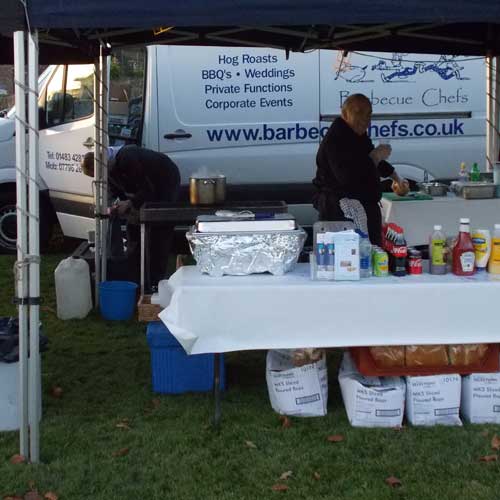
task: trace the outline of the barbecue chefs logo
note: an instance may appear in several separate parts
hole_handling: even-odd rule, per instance
[[[442,80],[447,81],[452,79],[459,80],[470,80],[463,73],[464,67],[460,63],[456,56],[441,55],[438,59],[430,61],[429,60],[417,61],[403,59],[408,53],[393,53],[392,59],[379,59],[375,64],[366,64],[362,66],[353,64],[350,59],[350,55],[344,57],[340,52],[334,69],[336,73],[335,80],[340,78],[350,83],[373,83],[379,78],[384,83],[406,83],[415,82],[418,77],[429,73],[437,75]]]
[[[434,108],[440,106],[456,106],[467,104],[471,98],[462,86],[450,88],[446,86],[440,87],[443,82],[452,81],[456,82],[471,80],[464,72],[465,68],[455,56],[440,55],[438,59],[417,61],[404,59],[408,54],[394,52],[391,59],[373,58],[373,63],[362,65],[354,65],[348,56],[344,57],[339,53],[339,58],[334,66],[335,74],[335,81],[341,79],[350,84],[382,82],[389,93],[384,94],[376,87],[371,90],[368,96],[374,106],[382,107],[422,105],[428,108]],[[413,89],[406,88],[404,84],[418,83],[418,79],[425,78],[428,82],[430,75],[435,76],[436,85],[423,90],[417,95]],[[350,94],[359,90],[339,90],[340,106]]]

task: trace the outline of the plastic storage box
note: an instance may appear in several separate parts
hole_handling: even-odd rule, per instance
[[[188,392],[206,392],[213,389],[214,373],[214,354],[207,354],[187,355],[183,348],[162,322],[156,321],[148,323],[147,330],[147,339],[151,354],[152,387],[154,392],[161,393],[176,394]],[[224,358],[221,354],[220,369],[220,377],[221,389],[225,388],[225,381]]]

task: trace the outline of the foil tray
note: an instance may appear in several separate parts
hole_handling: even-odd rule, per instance
[[[300,228],[295,230],[247,232],[202,233],[196,232],[194,225],[186,234],[192,253],[201,272],[211,276],[236,275],[245,275],[268,272],[274,275],[282,275],[292,269],[297,262],[306,238],[306,232]]]

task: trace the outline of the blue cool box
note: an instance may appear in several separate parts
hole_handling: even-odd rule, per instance
[[[206,392],[213,389],[214,366],[214,354],[207,354],[187,355],[183,348],[180,344],[161,321],[148,323],[146,336],[151,353],[152,386],[154,392],[161,393],[176,394],[188,392]],[[220,368],[221,389],[225,388],[225,375],[223,354],[221,355]]]

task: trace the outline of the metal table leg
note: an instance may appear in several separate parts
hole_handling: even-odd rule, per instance
[[[220,363],[221,357],[220,353],[214,353],[214,388],[215,410],[213,424],[214,427],[217,431],[220,427],[221,411],[221,406],[220,369]]]
[[[145,290],[145,225],[144,221],[141,225],[141,238],[140,243],[141,247],[140,249],[141,257],[140,274],[141,296],[144,296]]]

